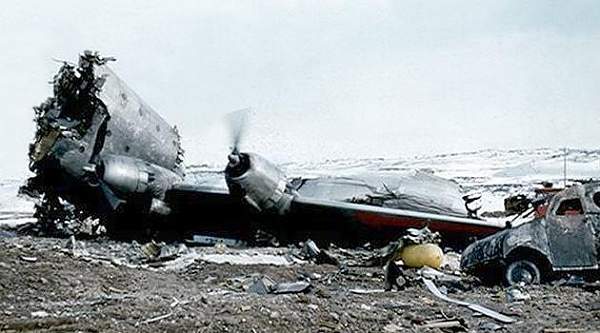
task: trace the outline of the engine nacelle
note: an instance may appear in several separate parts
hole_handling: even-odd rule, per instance
[[[121,193],[145,193],[149,186],[151,170],[147,167],[143,161],[123,156],[116,156],[111,155],[103,157],[98,169],[99,177],[113,189]]]
[[[243,153],[238,155],[240,159],[239,163],[243,166],[243,170],[232,168],[229,165],[226,171],[226,179],[230,192],[234,196],[240,196],[258,210],[283,215],[288,211],[294,196],[294,192],[289,185],[285,175],[282,171],[265,159],[258,155],[249,153]]]
[[[119,193],[126,195],[139,194],[151,194],[152,198],[163,199],[166,191],[174,182],[181,180],[180,176],[169,170],[164,168],[144,161],[139,159],[118,155],[106,155],[101,157],[101,162],[97,168],[97,173],[100,179],[110,186],[114,190]]]

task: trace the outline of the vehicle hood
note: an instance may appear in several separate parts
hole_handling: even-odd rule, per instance
[[[545,254],[548,253],[546,236],[541,219],[536,219],[514,228],[506,229],[473,243],[466,248],[462,255],[461,262],[461,268],[467,271],[491,261],[504,258],[508,256],[512,250],[521,247],[525,247],[533,249]]]
[[[502,248],[505,240],[508,236],[511,229],[507,229],[477,241],[468,246],[463,252],[461,258],[461,269],[467,271],[485,263],[502,257],[503,252]]]

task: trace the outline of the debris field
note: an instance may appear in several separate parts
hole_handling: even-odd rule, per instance
[[[84,240],[34,237],[1,231],[0,246],[0,332],[182,332],[277,332],[286,331],[309,332],[494,332],[578,332],[598,330],[600,321],[600,290],[551,284],[531,286],[516,289],[482,286],[474,279],[460,275],[457,281],[434,280],[440,291],[449,297],[480,305],[514,319],[513,323],[504,323],[463,306],[446,302],[433,295],[425,286],[419,269],[404,269],[406,284],[399,290],[383,291],[384,273],[381,266],[367,267],[356,266],[351,261],[368,251],[331,248],[331,255],[340,259],[340,266],[300,259],[296,254],[302,251],[297,247],[236,249],[223,246],[189,248],[181,244],[162,245],[176,254],[152,259],[153,254],[143,250],[147,246],[132,242],[120,242],[106,239]],[[305,282],[310,288],[283,294],[262,293],[253,289],[253,285],[266,279],[279,283]],[[447,262],[441,269],[454,275],[452,264]],[[247,259],[231,264],[228,260],[235,257]]]

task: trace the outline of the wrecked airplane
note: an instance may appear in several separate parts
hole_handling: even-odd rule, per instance
[[[495,282],[499,276],[503,277],[505,283],[510,285],[538,283],[549,280],[563,273],[575,273],[579,274],[596,273],[599,267],[600,239],[600,183],[596,182],[582,185],[575,185],[557,194],[551,198],[544,216],[514,228],[510,228],[473,243],[462,254],[461,267],[464,271],[473,273],[491,282]]]
[[[106,64],[113,59],[101,57],[96,53],[86,51],[80,58],[77,66],[65,62],[53,79],[54,95],[34,109],[37,128],[34,141],[29,150],[30,169],[36,174],[21,191],[41,197],[41,203],[38,207],[37,217],[52,225],[64,216],[59,199],[65,199],[76,207],[78,214],[98,216],[105,221],[111,221],[127,212],[166,215],[170,212],[163,200],[167,189],[175,182],[183,179],[182,151],[177,129],[169,125],[151,108],[138,97]]]
[[[479,219],[469,204],[477,198],[462,197],[457,184],[423,172],[401,179],[390,177],[325,177],[313,179],[288,179],[280,169],[259,155],[238,151],[244,122],[239,122],[234,134],[234,143],[224,175],[226,188],[212,188],[188,183],[184,177],[183,156],[177,129],[171,126],[137,96],[106,64],[113,59],[100,57],[97,53],[84,52],[77,66],[65,62],[54,79],[54,96],[35,109],[37,129],[34,142],[30,149],[30,168],[35,174],[22,191],[42,198],[36,216],[52,226],[65,217],[63,199],[76,207],[69,213],[79,218],[91,216],[99,219],[110,232],[118,234],[124,232],[139,238],[158,229],[180,236],[194,233],[221,234],[250,241],[257,230],[264,230],[285,242],[309,238],[324,242],[354,243],[395,239],[408,228],[420,228],[425,226],[444,235],[446,240],[461,240],[489,235],[503,228],[504,224]]]

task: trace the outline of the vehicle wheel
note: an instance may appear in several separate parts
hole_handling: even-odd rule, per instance
[[[539,269],[536,264],[530,261],[526,260],[517,260],[510,263],[507,267],[505,273],[505,280],[508,285],[516,285],[523,284],[528,285],[535,284],[539,284],[541,280],[541,274]]]

